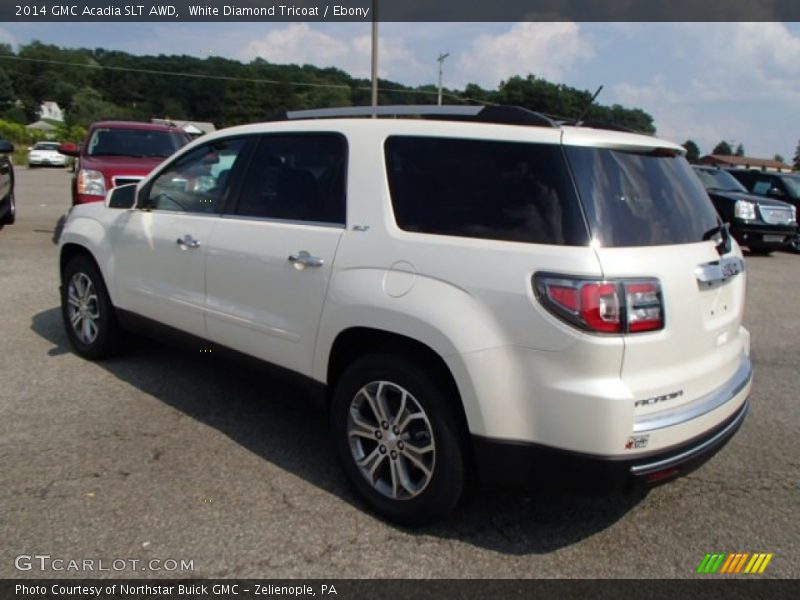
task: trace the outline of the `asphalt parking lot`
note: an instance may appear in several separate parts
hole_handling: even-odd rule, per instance
[[[244,366],[142,340],[124,356],[101,363],[85,362],[70,351],[58,308],[56,248],[50,240],[57,219],[69,206],[67,171],[17,169],[17,223],[0,234],[0,578],[106,576],[131,577],[377,577],[390,578],[691,577],[706,552],[767,552],[775,555],[763,576],[800,578],[800,413],[798,395],[800,356],[800,256],[778,253],[770,257],[748,257],[749,283],[745,323],[752,333],[752,350],[756,371],[751,413],[739,433],[724,450],[691,475],[646,493],[582,495],[543,490],[539,493],[480,489],[447,521],[415,531],[391,526],[365,512],[339,472],[327,442],[325,417],[301,393]],[[16,570],[15,557],[36,554],[67,560],[128,560],[124,569],[99,572]],[[170,561],[192,561],[193,571],[165,570]],[[156,559],[162,570],[141,571],[141,564]]]

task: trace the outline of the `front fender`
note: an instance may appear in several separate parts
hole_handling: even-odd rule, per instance
[[[114,284],[114,256],[110,237],[108,233],[109,225],[92,216],[73,211],[68,218],[59,240],[59,253],[60,261],[69,247],[77,246],[88,252],[94,259],[100,270],[112,301],[116,302],[116,290]]]

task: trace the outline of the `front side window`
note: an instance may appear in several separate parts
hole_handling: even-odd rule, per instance
[[[147,207],[152,209],[185,212],[215,213],[221,210],[223,201],[229,189],[230,175],[241,154],[246,141],[242,138],[218,140],[201,146],[180,157],[156,178],[149,190]]]
[[[589,242],[587,232],[562,151],[559,145],[480,140],[395,136],[385,142],[385,158],[392,203],[397,224],[402,230],[431,234],[556,245],[584,245]]]
[[[262,137],[250,163],[235,212],[239,215],[293,221],[332,224],[345,224],[345,196],[346,144],[344,138],[336,134],[269,135]]]
[[[755,181],[752,188],[752,192],[758,195],[766,196],[771,189],[775,186],[774,182],[768,180],[760,179]]]

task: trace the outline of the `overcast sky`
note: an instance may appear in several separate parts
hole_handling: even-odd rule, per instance
[[[437,75],[436,57],[441,50],[452,55],[445,61],[445,86],[460,88],[471,81],[491,89],[510,75],[530,73],[592,92],[601,84],[605,87],[598,101],[642,108],[654,117],[659,135],[680,142],[693,138],[705,154],[721,139],[744,144],[748,155],[771,158],[776,152],[791,160],[800,135],[800,24],[768,23],[608,23],[523,23],[386,23],[380,25],[380,76],[409,85],[435,83]],[[0,41],[18,44],[35,40],[71,47],[98,47],[123,50],[136,54],[186,54],[198,56],[218,55],[248,61],[259,56],[271,62],[336,66],[356,76],[370,76],[370,24],[242,23],[0,23]]]

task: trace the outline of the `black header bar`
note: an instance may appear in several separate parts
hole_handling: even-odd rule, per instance
[[[192,0],[165,0],[161,2],[130,0],[124,3],[117,0],[4,0],[0,5],[0,22],[215,22],[370,22],[376,19],[385,22],[517,22],[521,21],[654,22],[800,21],[800,0],[716,0],[703,2],[696,0],[336,0],[330,3],[314,0]]]

